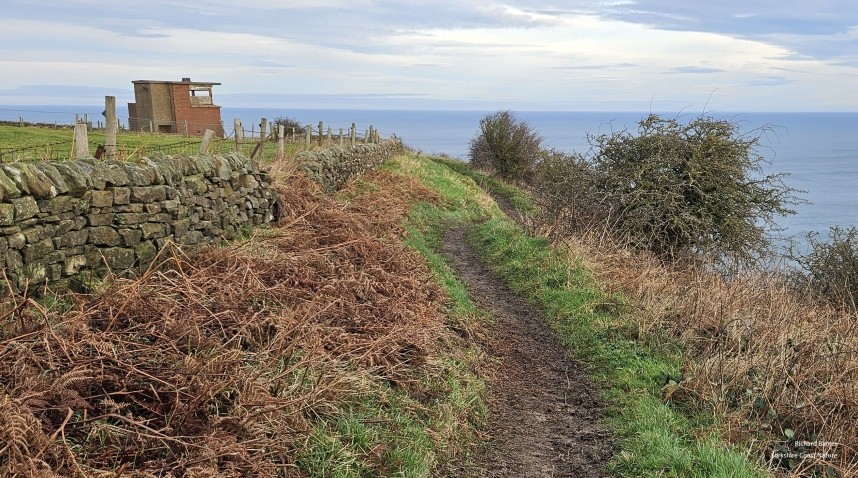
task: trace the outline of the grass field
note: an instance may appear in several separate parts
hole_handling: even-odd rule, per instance
[[[46,159],[68,159],[74,155],[74,134],[72,128],[49,128],[33,126],[24,126],[0,125],[0,163],[18,161],[36,161]],[[157,152],[168,154],[198,154],[202,138],[168,134],[155,134],[120,131],[117,136],[117,159],[124,160],[133,159]],[[226,152],[235,151],[235,142],[231,137],[215,141],[210,152]],[[88,134],[89,152],[94,154],[98,146],[105,143],[104,131],[93,131]],[[263,157],[271,159],[276,155],[277,143],[269,140],[265,145]],[[304,149],[303,143],[287,142],[285,146],[285,152],[288,156]],[[257,143],[254,138],[247,138],[242,145],[242,151],[246,154],[250,154]]]

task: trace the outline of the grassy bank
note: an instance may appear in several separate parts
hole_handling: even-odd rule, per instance
[[[474,224],[470,237],[474,246],[513,289],[543,307],[558,334],[568,346],[571,355],[589,364],[610,405],[610,424],[621,441],[611,470],[619,476],[746,477],[766,476],[743,453],[728,446],[711,431],[713,423],[703,415],[685,414],[681,408],[664,403],[665,388],[675,384],[678,379],[683,358],[682,348],[670,338],[655,336],[644,339],[636,335],[636,322],[622,312],[628,301],[621,295],[606,293],[579,259],[553,247],[546,239],[530,237],[522,228],[505,217],[473,179],[487,185],[490,181],[471,171],[456,172],[444,164],[421,157],[407,156],[396,161],[392,167],[395,171],[417,178],[440,193],[445,199],[443,208],[424,204],[416,206],[408,223],[410,240],[433,262],[443,230],[456,222]],[[445,275],[441,275],[443,282],[456,282]],[[517,202],[525,200],[519,192]]]

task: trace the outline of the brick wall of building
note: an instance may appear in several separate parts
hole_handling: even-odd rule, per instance
[[[220,106],[212,105],[203,105],[195,106],[191,104],[190,85],[181,83],[172,84],[173,93],[172,95],[177,128],[176,132],[181,134],[185,132],[185,120],[188,124],[188,134],[192,136],[202,136],[206,129],[212,129],[218,137],[223,137],[224,132],[222,127]]]

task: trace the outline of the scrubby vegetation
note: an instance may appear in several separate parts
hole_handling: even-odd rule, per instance
[[[297,120],[293,117],[281,116],[276,116],[272,122],[272,130],[276,134],[279,130],[279,126],[284,126],[284,131],[287,137],[294,132],[298,134],[304,131],[304,126]]]
[[[556,248],[567,251],[592,270],[601,285],[629,301],[619,309],[634,322],[614,322],[616,335],[659,349],[677,346],[682,356],[681,370],[661,377],[661,397],[675,409],[710,418],[698,421],[698,434],[717,433],[728,441],[746,446],[751,459],[760,459],[776,474],[815,477],[845,477],[858,475],[858,329],[854,310],[858,244],[855,229],[833,229],[827,241],[811,236],[809,252],[793,255],[799,268],[795,273],[752,267],[771,245],[767,234],[778,214],[787,213],[796,193],[782,184],[781,175],[762,175],[763,156],[757,152],[759,136],[741,134],[734,124],[702,117],[684,124],[651,116],[642,121],[637,135],[626,131],[591,138],[594,149],[589,155],[544,151],[527,186],[541,210],[529,223],[533,232],[552,236]],[[744,267],[712,270],[713,261],[742,263]]]
[[[470,142],[470,156],[472,164],[478,167],[490,169],[502,178],[510,180],[521,180],[529,177],[541,151],[541,139],[526,122],[517,119],[511,111],[499,111],[483,118],[480,122],[480,133]]]
[[[793,278],[799,290],[808,290],[831,305],[855,313],[858,309],[858,231],[855,227],[843,228],[835,226],[830,229],[827,239],[821,239],[819,233],[811,233],[806,238],[808,250],[804,252],[791,251],[791,257],[798,266],[798,272]]]
[[[858,475],[858,333],[855,309],[857,234],[854,229],[833,229],[827,240],[810,237],[810,251],[793,257],[800,268],[792,276],[750,267],[729,274],[706,267],[713,258],[753,262],[766,247],[766,222],[788,209],[793,194],[776,176],[761,176],[757,136],[744,136],[730,124],[701,117],[694,126],[654,117],[643,120],[640,130],[595,137],[593,155],[542,150],[531,128],[501,111],[483,126],[505,142],[524,137],[529,146],[501,160],[511,149],[492,150],[475,137],[471,152],[485,169],[525,186],[526,191],[460,164],[404,155],[388,167],[425,184],[383,171],[369,174],[331,198],[290,167],[275,175],[284,198],[283,219],[277,228],[251,232],[228,247],[206,249],[191,257],[168,249],[150,270],[137,279],[109,278],[85,293],[11,298],[0,309],[0,476],[337,476],[429,476],[462,449],[485,410],[482,383],[473,371],[479,312],[437,252],[443,229],[453,223],[478,223],[472,236],[476,247],[516,291],[543,305],[573,354],[588,362],[605,387],[620,445],[612,470],[620,476],[759,476],[762,466],[781,475],[842,478]],[[525,229],[503,218],[479,185],[507,198],[520,212]],[[401,236],[426,259],[400,243]]]
[[[706,117],[696,118],[686,123],[651,115],[641,121],[636,134],[624,130],[591,138],[594,152],[589,156],[546,153],[539,166],[534,187],[538,190],[549,214],[566,229],[578,229],[598,223],[610,224],[614,239],[637,250],[647,250],[670,262],[691,257],[748,264],[771,250],[770,232],[775,229],[775,218],[793,212],[787,207],[796,202],[793,191],[782,182],[783,174],[768,174],[764,171],[765,159],[758,151],[759,132],[743,134],[737,125],[728,121]]]

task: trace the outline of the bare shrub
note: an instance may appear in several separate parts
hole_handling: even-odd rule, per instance
[[[670,261],[690,259],[712,261],[723,264],[751,264],[771,251],[770,231],[778,229],[774,218],[795,212],[787,207],[798,202],[793,190],[782,183],[783,174],[770,174],[764,171],[767,161],[757,150],[764,128],[748,134],[740,133],[737,124],[704,116],[683,124],[675,120],[651,115],[641,121],[637,134],[624,130],[589,138],[593,147],[588,155],[544,152],[533,176],[532,187],[549,219],[557,228],[571,232],[593,227],[610,233],[614,242],[654,253],[663,260]]]
[[[480,122],[480,133],[471,140],[469,154],[471,163],[476,167],[492,171],[500,177],[510,180],[524,180],[529,178],[541,152],[541,138],[526,122],[518,120],[511,111],[498,111],[483,118]]]
[[[798,264],[799,273],[796,281],[800,287],[805,286],[814,294],[835,306],[854,312],[858,309],[858,229],[854,228],[831,227],[827,240],[821,240],[818,233],[808,234],[807,239],[810,249],[805,253],[791,252],[791,258]]]
[[[609,216],[608,204],[605,193],[600,188],[599,174],[592,166],[585,157],[577,153],[569,154],[554,150],[547,150],[542,153],[539,163],[535,167],[530,189],[539,205],[541,213],[540,221],[549,225],[554,234],[559,235],[590,230],[607,221]]]
[[[794,191],[782,183],[783,174],[768,174],[763,170],[768,161],[758,152],[761,130],[746,134],[740,133],[738,125],[729,121],[700,116],[685,124],[651,114],[640,122],[637,134],[622,131],[591,138],[596,151],[591,161],[610,209],[616,217],[620,236],[628,239],[633,247],[651,251],[660,257],[671,260],[684,257],[704,256],[750,263],[771,248],[768,231],[776,227],[775,217],[795,212],[786,207],[795,203]]]
[[[279,129],[278,129],[281,124],[284,128],[285,135],[290,135],[293,131],[299,133],[303,131],[304,127],[299,121],[292,117],[280,116],[276,116],[272,122],[272,130],[275,134],[278,134]]]

